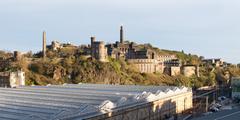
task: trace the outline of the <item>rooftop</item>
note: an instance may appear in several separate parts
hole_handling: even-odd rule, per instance
[[[62,85],[35,86],[28,87],[10,88],[0,88],[0,120],[8,120],[12,119],[16,120],[31,119],[37,120],[62,119],[81,119],[106,113],[116,110],[124,109],[124,108],[138,105],[157,100],[164,98],[168,96],[172,96],[190,91],[190,89],[184,87],[176,88],[178,87],[162,86],[141,86],[119,85],[110,85],[88,84],[66,84]]]

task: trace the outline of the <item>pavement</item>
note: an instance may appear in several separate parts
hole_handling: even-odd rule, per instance
[[[225,109],[227,110],[222,110],[218,112],[213,113],[208,115],[197,118],[193,118],[192,120],[240,120],[240,108],[238,107],[234,107],[233,109],[229,110]]]

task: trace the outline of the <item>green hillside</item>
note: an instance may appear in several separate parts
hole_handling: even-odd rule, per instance
[[[155,73],[153,74],[139,73],[134,66],[128,63],[124,59],[117,60],[109,58],[109,62],[105,63],[99,62],[91,59],[87,56],[84,55],[83,48],[70,47],[66,47],[66,48],[56,51],[47,50],[47,58],[45,59],[40,58],[40,53],[33,54],[29,53],[25,55],[22,59],[17,62],[11,62],[10,66],[6,68],[1,68],[0,71],[13,71],[19,69],[23,69],[26,73],[26,80],[28,85],[40,85],[55,84],[72,83],[76,84],[81,83],[89,83],[112,84],[128,84],[151,85],[171,85],[184,86],[199,87],[209,85],[215,85],[218,79],[225,81],[228,79],[224,77],[225,75],[225,71],[229,71],[231,75],[240,75],[240,70],[231,68],[218,70],[210,68],[206,68],[202,67],[200,70],[200,77],[193,76],[189,78],[182,75],[174,76],[170,76],[165,74]],[[148,45],[149,49],[155,50],[158,54],[167,55],[176,55],[184,63],[199,65],[200,61],[199,57],[196,55],[185,54],[184,52],[180,51],[161,50]],[[0,52],[0,56],[4,56],[4,59],[8,58],[12,54],[5,52]]]

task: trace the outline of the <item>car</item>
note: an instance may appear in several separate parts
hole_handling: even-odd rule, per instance
[[[219,99],[217,100],[221,101],[226,100],[226,97],[225,96],[221,96],[217,98]]]
[[[213,105],[215,106],[215,107],[219,109],[223,106],[222,105],[218,103],[217,103]]]
[[[218,112],[220,110],[216,107],[211,107],[210,110],[212,112]]]
[[[226,100],[227,98],[224,96],[222,96],[222,100]]]

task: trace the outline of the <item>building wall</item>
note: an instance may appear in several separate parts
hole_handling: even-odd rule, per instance
[[[166,73],[173,76],[177,75],[181,73],[180,65],[178,61],[176,64],[175,60],[173,63],[167,65],[166,67],[165,62],[166,61],[161,61],[157,59],[151,59],[145,58],[147,59],[141,58],[143,59],[128,59],[128,62],[134,64],[139,71],[139,72],[144,73],[152,73],[156,72],[161,73],[165,72]]]
[[[133,106],[129,108],[126,109],[116,110],[114,112],[90,118],[88,120],[113,120],[163,120],[167,118],[165,117],[170,117],[176,115],[181,115],[183,112],[192,108],[192,92],[188,92],[177,95],[168,97],[152,102],[138,105],[139,106]]]
[[[181,61],[178,59],[172,59],[170,60],[164,61],[164,66],[169,67],[174,67],[172,66],[179,67],[181,66]]]
[[[107,49],[105,48],[105,44],[103,43],[101,44],[99,44],[99,61],[106,62],[107,60]]]
[[[96,41],[92,42],[91,47],[92,47],[91,51],[92,49],[91,54],[92,52],[92,57],[99,61],[103,62],[107,62],[107,48],[105,46],[104,42],[100,41],[102,42],[97,41],[99,42],[94,42]]]
[[[119,59],[119,57],[124,58],[128,58],[128,57],[130,54],[131,48],[130,50],[131,43],[127,43],[123,42],[124,43],[117,42],[113,44],[110,44],[106,45],[107,49],[107,52],[110,57],[117,59]]]
[[[144,73],[152,73],[156,72],[163,73],[163,69],[164,67],[162,63],[154,59],[129,59],[128,62],[135,65],[136,67],[139,71],[139,72]]]
[[[183,66],[183,75],[187,77],[191,77],[192,75],[196,75],[196,66]]]
[[[21,59],[22,55],[22,53],[18,51],[14,51],[14,61],[19,61]]]
[[[178,58],[174,55],[161,55],[160,57],[159,55],[157,59],[161,61],[169,61],[175,59],[176,59]]]
[[[233,77],[232,79],[231,77],[231,81],[232,93],[232,98],[240,98],[240,77]]]
[[[4,72],[0,73],[0,86],[3,87],[13,87],[24,86],[25,84],[25,72],[21,71],[16,71],[18,72]]]
[[[155,56],[157,56],[155,52],[151,50],[136,50],[133,48],[129,50],[127,55],[126,58],[129,59],[157,59],[157,57]]]
[[[57,51],[57,50],[62,48],[63,47],[62,44],[57,41],[52,41],[51,48],[53,51]]]
[[[204,66],[210,66],[219,67],[223,66],[224,62],[222,59],[218,59],[215,58],[211,59],[203,59],[202,61]]]
[[[0,87],[10,87],[10,83],[9,78],[10,77],[9,74],[10,73],[2,72],[0,74]]]
[[[175,76],[180,74],[181,72],[181,71],[180,67],[173,67],[175,66],[171,67],[171,76]]]

